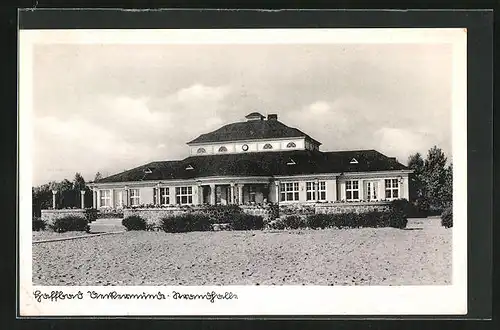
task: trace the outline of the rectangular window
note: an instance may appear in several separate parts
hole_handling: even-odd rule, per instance
[[[281,197],[281,201],[298,201],[299,199],[299,186],[298,182],[292,182],[290,183],[281,183],[280,186]]]
[[[311,201],[316,200],[316,195],[315,182],[306,182],[306,199],[307,201]]]
[[[111,191],[109,190],[101,190],[100,193],[100,206],[103,207],[110,207],[111,205]]]
[[[359,200],[359,181],[357,180],[349,180],[351,181],[346,181],[346,186],[345,190],[346,194],[346,200],[350,201],[354,201]]]
[[[385,179],[385,195],[386,199],[395,199],[399,198],[399,184],[398,179]]]
[[[319,200],[324,201],[326,200],[326,182],[324,181],[320,181],[319,184],[318,190]]]
[[[182,205],[188,204],[192,204],[192,189],[191,185],[186,187],[176,187],[176,203]]]
[[[160,201],[160,205],[168,205],[170,204],[169,193],[169,188],[167,187],[165,188],[161,188],[159,189],[160,193],[159,195]]]
[[[130,205],[132,206],[136,206],[140,205],[140,200],[139,189],[130,189]]]

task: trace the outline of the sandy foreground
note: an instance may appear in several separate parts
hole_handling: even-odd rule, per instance
[[[442,285],[451,283],[452,230],[441,227],[438,219],[412,220],[406,230],[385,228],[266,231],[243,231],[199,232],[172,234],[161,232],[135,232],[37,244],[33,244],[33,284],[38,285],[302,285]]]

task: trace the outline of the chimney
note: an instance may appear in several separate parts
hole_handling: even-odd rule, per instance
[[[276,120],[278,119],[278,115],[276,114],[269,114],[267,118],[269,120]]]

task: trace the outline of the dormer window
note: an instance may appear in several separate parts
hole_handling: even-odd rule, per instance
[[[218,150],[218,152],[227,152],[227,148],[225,146],[221,146]]]
[[[353,158],[352,159],[350,162],[350,164],[358,164],[358,163],[357,159]]]
[[[191,165],[188,165],[186,168],[186,170],[192,170],[195,168]]]
[[[292,159],[290,158],[288,162],[287,161],[287,165],[296,165],[296,162]]]
[[[263,148],[264,149],[271,149],[274,147],[270,144],[268,143],[264,145]]]
[[[144,173],[147,174],[151,174],[152,172],[150,168],[146,168],[145,170],[144,168]]]
[[[206,153],[206,152],[205,148],[198,148],[197,150],[197,154],[202,154]]]
[[[295,148],[296,146],[297,145],[293,142],[289,142],[286,147],[289,148]]]

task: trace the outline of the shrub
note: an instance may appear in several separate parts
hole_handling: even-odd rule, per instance
[[[66,216],[66,217],[55,219],[49,226],[53,231],[58,233],[70,231],[85,231],[89,232],[90,228],[88,224],[88,220],[84,217],[74,216]]]
[[[261,230],[264,226],[264,222],[263,217],[242,213],[234,214],[230,222],[231,228],[234,230]]]
[[[391,202],[389,210],[389,226],[392,227],[401,229],[407,227],[407,216],[409,212],[410,208],[409,202],[405,199],[399,199]]]
[[[451,206],[447,208],[446,208],[441,215],[441,225],[445,227],[445,228],[449,228],[453,227],[453,210]]]
[[[134,216],[125,217],[122,221],[122,225],[126,228],[127,231],[136,230],[146,230],[146,220],[139,216],[132,215]]]
[[[238,214],[241,214],[242,212],[241,208],[237,205],[204,205],[199,211],[207,215],[211,223],[216,224],[230,223],[233,217]]]
[[[267,226],[269,229],[280,230],[284,230],[285,228],[285,224],[283,218],[278,218],[273,220],[269,222],[268,222]]]
[[[289,215],[291,216],[286,216],[283,218],[283,222],[286,229],[294,229],[305,228],[307,225],[306,221],[304,221],[302,217],[294,215]]]
[[[208,216],[204,214],[189,213],[181,215],[163,218],[160,222],[160,227],[163,231],[171,233],[175,233],[197,231],[208,231],[213,230]]]
[[[388,227],[405,228],[407,220],[399,213],[395,211],[391,212],[387,212],[371,211],[373,212],[358,213],[319,214],[308,216],[306,221],[309,227],[313,229],[324,228],[358,228],[369,227],[373,228],[382,227]]]
[[[97,209],[86,209],[85,212],[85,216],[87,220],[89,223],[95,221],[98,217],[99,212],[98,211]]]
[[[47,225],[46,221],[45,221],[38,217],[33,217],[32,222],[32,230],[35,231],[45,230]]]
[[[311,215],[306,218],[306,222],[308,226],[309,227],[313,229],[322,229],[326,228],[330,218],[331,218],[331,215],[327,214],[313,214],[315,215]]]

